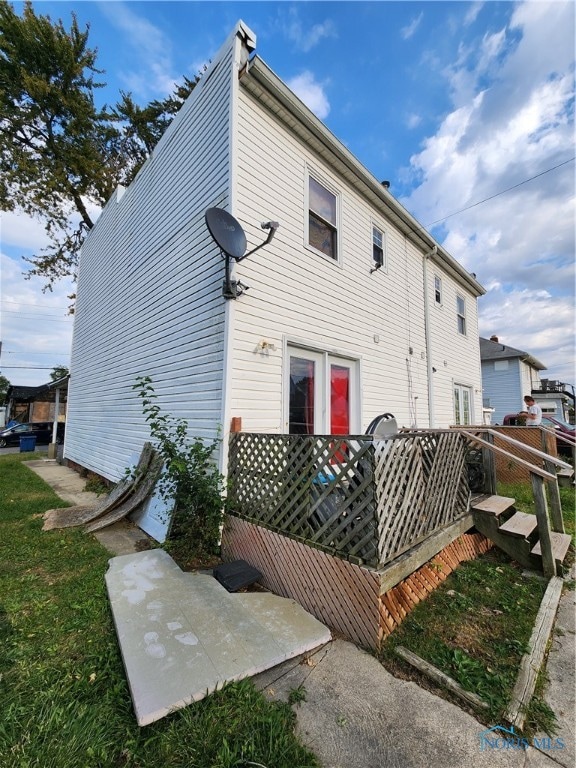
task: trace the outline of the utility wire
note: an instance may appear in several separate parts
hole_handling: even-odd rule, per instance
[[[433,222],[427,224],[421,229],[431,227],[453,216],[471,209],[502,195],[527,183],[569,163],[574,161],[576,157],[573,157],[539,173],[514,185],[482,200],[447,215]]]

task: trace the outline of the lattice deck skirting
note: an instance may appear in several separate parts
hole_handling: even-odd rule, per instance
[[[464,534],[447,546],[426,564],[381,596],[380,587],[385,570],[380,571],[351,563],[272,531],[236,517],[226,516],[222,539],[222,556],[225,561],[244,559],[263,573],[262,586],[277,594],[294,599],[321,621],[350,640],[364,647],[375,648],[398,626],[417,603],[435,589],[461,562],[475,558],[492,547],[492,543],[481,534]]]

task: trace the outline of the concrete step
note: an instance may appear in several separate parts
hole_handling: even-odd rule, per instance
[[[515,504],[515,499],[496,495],[482,497],[471,504],[472,510],[498,517],[503,513],[510,509]]]
[[[500,526],[499,531],[518,538],[528,538],[537,527],[537,519],[535,515],[523,513],[524,512],[516,512],[507,522]]]
[[[555,532],[551,532],[550,537],[551,535],[552,550],[554,558],[557,562],[562,563],[565,557],[571,542],[571,536],[568,534],[564,534]],[[531,554],[536,555],[541,557],[542,554],[540,541],[538,541],[531,551]]]

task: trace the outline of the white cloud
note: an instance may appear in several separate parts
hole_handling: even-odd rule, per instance
[[[331,19],[327,19],[321,23],[313,24],[311,27],[301,20],[298,9],[293,7],[289,8],[286,16],[282,15],[282,24],[285,34],[291,41],[295,43],[297,48],[304,52],[308,52],[318,45],[323,39],[332,38],[337,38],[337,32],[335,24]]]
[[[548,370],[542,376],[560,380],[566,383],[575,382],[573,333],[574,303],[568,298],[558,298],[543,290],[520,289],[507,293],[498,287],[493,287],[480,301],[480,335],[487,339],[493,334],[497,335],[502,343],[530,353],[542,362]]]
[[[476,20],[484,4],[483,2],[475,2],[471,3],[470,7],[464,18],[464,26],[471,26]]]
[[[2,243],[11,245],[15,247],[31,251],[36,251],[44,247],[47,242],[47,238],[44,225],[41,221],[22,215],[21,213],[8,211],[1,213],[1,227]]]
[[[444,117],[435,134],[427,138],[418,154],[411,157],[411,172],[418,185],[404,202],[425,226],[463,208],[470,209],[443,221],[443,243],[485,286],[491,286],[488,296],[480,301],[480,321],[483,335],[497,334],[505,342],[538,356],[556,377],[570,383],[574,382],[574,166],[573,162],[546,173],[551,168],[570,158],[573,154],[573,84],[574,50],[570,32],[575,24],[573,3],[527,3],[517,5],[507,28],[486,33],[478,46],[460,47],[456,62],[445,70],[453,98],[453,110]],[[499,196],[499,192],[520,184],[517,188]],[[520,182],[539,176],[525,185]],[[493,196],[489,202],[473,205]]]
[[[410,39],[415,33],[421,22],[423,18],[423,11],[418,16],[414,17],[411,22],[400,30],[401,37],[405,40]]]
[[[114,2],[112,3],[100,3],[100,8],[111,24],[126,33],[125,39],[135,53],[135,59],[138,63],[138,69],[116,73],[128,89],[139,97],[148,98],[151,94],[163,96],[173,91],[179,78],[174,76],[172,61],[172,45],[168,36],[146,19],[136,13],[124,2]]]
[[[287,81],[289,87],[309,108],[313,112],[321,119],[325,119],[328,115],[330,110],[329,102],[323,90],[323,85],[315,81],[314,75],[309,71],[304,71],[299,75]]]
[[[406,124],[409,129],[413,129],[417,127],[421,123],[422,119],[421,115],[414,113],[412,113],[407,116],[406,120]]]

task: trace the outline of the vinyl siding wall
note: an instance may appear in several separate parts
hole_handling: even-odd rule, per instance
[[[504,416],[522,410],[523,404],[522,400],[523,396],[519,366],[520,362],[518,358],[514,358],[504,361],[498,361],[490,360],[482,362],[482,377],[484,397],[488,399],[491,407],[496,408],[491,419],[492,424],[502,424]],[[508,362],[507,370],[502,369],[502,363]]]
[[[285,378],[285,344],[290,341],[360,360],[361,375],[361,431],[377,413],[394,412],[400,425],[428,425],[427,365],[424,326],[423,255],[398,232],[357,193],[240,86],[237,138],[235,213],[246,230],[250,247],[264,239],[259,223],[269,219],[281,221],[273,243],[237,265],[237,275],[251,289],[236,302],[230,388],[230,415],[241,416],[244,431],[287,431],[283,405]],[[468,338],[458,339],[454,297],[453,309],[432,324],[433,341],[440,359],[448,362],[436,391],[437,427],[453,423],[452,378],[464,378],[478,392],[478,409],[481,405],[476,300],[470,294],[466,301],[470,312]],[[340,195],[340,235],[341,265],[308,249],[305,244],[307,170]],[[387,232],[387,267],[372,274],[372,224]],[[451,279],[443,273],[445,291],[456,295]],[[274,345],[276,349],[258,350],[262,339]]]
[[[477,300],[449,275],[443,272],[439,266],[431,262],[427,268],[430,325],[431,329],[431,361],[433,369],[434,419],[436,427],[444,427],[454,424],[454,411],[453,392],[455,384],[469,388],[471,395],[471,424],[482,424],[482,379],[479,344]],[[466,334],[461,334],[458,329],[457,296],[464,298],[465,304]],[[436,304],[434,290],[434,278],[436,274],[442,278],[442,304]]]
[[[111,199],[83,247],[80,264],[65,448],[66,457],[114,481],[120,478],[132,452],[139,451],[150,433],[142,414],[141,401],[132,389],[136,376],[149,375],[153,380],[159,403],[165,411],[189,421],[191,434],[211,437],[222,420],[222,390],[225,304],[221,294],[223,262],[205,227],[204,210],[211,206],[226,207],[229,201],[229,143],[233,45],[214,61],[129,188]]]

